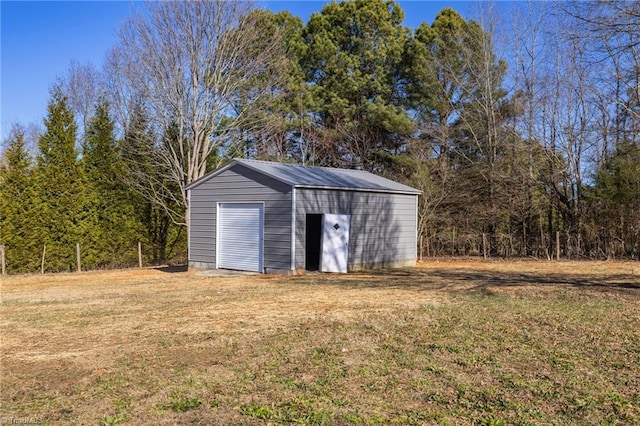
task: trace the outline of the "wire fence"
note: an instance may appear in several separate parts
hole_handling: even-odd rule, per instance
[[[459,232],[452,229],[420,237],[418,244],[418,252],[420,260],[431,257],[460,256],[467,256],[487,258],[534,258],[551,260],[570,259],[597,259],[608,260],[625,259],[636,260],[640,258],[640,239],[629,242],[629,238],[624,239],[613,236],[606,241],[599,240],[587,241],[582,235],[560,230],[550,236],[546,233],[529,238],[524,238],[519,235],[500,233],[495,234]]]
[[[424,260],[433,257],[477,257],[485,259],[494,258],[535,258],[551,260],[570,259],[583,259],[587,258],[613,260],[622,258],[635,260],[640,257],[635,254],[640,248],[626,246],[623,240],[612,238],[610,244],[592,247],[586,251],[580,237],[567,232],[556,231],[553,239],[543,235],[531,241],[509,234],[500,233],[491,235],[487,233],[458,233],[454,230],[449,232],[441,232],[419,237],[418,246],[419,259]],[[86,247],[77,242],[73,248],[75,256],[70,255],[70,248],[66,247],[65,254],[61,256],[59,244],[54,251],[44,243],[36,261],[33,252],[27,266],[23,262],[19,268],[13,267],[8,259],[10,248],[5,245],[0,245],[0,272],[3,277],[10,272],[27,273],[67,272],[88,270],[142,267],[159,264],[150,258],[142,241],[137,241],[118,255],[119,261],[101,263],[85,262]],[[172,263],[186,263],[186,258],[183,253],[172,256]],[[64,262],[59,261],[64,256]]]
[[[73,246],[57,244],[43,244],[36,254],[34,247],[25,256],[25,250],[16,250],[12,253],[11,247],[4,245],[0,245],[0,272],[2,276],[15,273],[38,273],[42,274],[60,272],[79,272],[91,270],[128,268],[143,268],[147,266],[154,266],[164,262],[157,261],[157,254],[153,247],[145,246],[141,240],[130,244],[120,250],[115,257],[105,253],[99,257],[104,260],[96,261],[95,248],[77,242]],[[185,262],[187,257],[179,253],[171,256],[168,262],[172,264]]]

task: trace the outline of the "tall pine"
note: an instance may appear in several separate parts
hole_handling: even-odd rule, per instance
[[[37,230],[41,211],[36,191],[34,186],[35,182],[32,160],[25,147],[24,132],[21,127],[15,126],[12,130],[8,146],[4,154],[4,163],[0,163],[0,244],[5,244],[7,269],[9,273],[32,272],[38,269],[41,246],[40,236]]]
[[[405,97],[403,86],[400,80],[400,72],[403,67],[403,54],[409,34],[402,25],[404,15],[399,5],[391,1],[354,0],[341,2],[332,2],[324,6],[321,12],[313,14],[306,25],[303,35],[308,45],[302,62],[314,100],[311,113],[316,118],[317,126],[321,130],[316,137],[315,164],[346,167],[359,167],[372,171],[381,171],[381,158],[400,153],[406,140],[414,132],[414,124],[404,107]]]
[[[77,130],[73,114],[69,107],[67,98],[59,87],[55,87],[48,105],[48,112],[44,122],[47,131],[38,140],[39,154],[37,161],[37,186],[42,203],[40,230],[43,241],[47,246],[46,271],[74,270],[76,266],[75,245],[86,241],[87,227],[91,214],[90,204],[84,177],[78,161],[78,153],[75,147]]]
[[[142,106],[138,105],[133,108],[132,117],[120,146],[125,166],[124,177],[130,188],[134,188],[133,195],[134,211],[142,229],[143,239],[143,244],[146,248],[147,260],[154,264],[164,263],[180,253],[186,253],[186,234],[184,227],[176,225],[172,222],[171,217],[166,213],[167,209],[175,209],[180,207],[174,194],[159,191],[155,200],[162,200],[164,206],[151,201],[140,192],[147,187],[140,182],[153,182],[152,187],[162,189],[166,189],[169,185],[158,185],[154,183],[167,179],[165,169],[154,162],[154,158],[157,154],[154,137],[150,129],[149,119],[146,112]],[[164,138],[163,143],[168,143],[171,138]]]
[[[590,213],[600,236],[600,242],[598,250],[609,259],[619,256],[635,259],[640,258],[640,146],[631,142],[624,140],[618,143],[616,149],[600,167],[595,176],[595,187],[591,198]]]
[[[122,180],[125,168],[119,148],[114,136],[114,124],[109,114],[108,103],[98,103],[95,108],[95,112],[88,125],[83,146],[82,164],[87,180],[86,190],[90,192],[92,214],[88,218],[88,244],[85,263],[90,267],[120,267],[135,263],[136,257],[135,245],[138,238],[138,222],[135,217],[132,194]]]

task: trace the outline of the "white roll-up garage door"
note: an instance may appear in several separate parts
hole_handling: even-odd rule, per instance
[[[227,203],[219,203],[218,207],[217,224],[217,250],[218,268],[262,272],[263,246],[263,204]]]

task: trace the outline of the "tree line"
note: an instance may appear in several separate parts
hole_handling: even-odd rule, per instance
[[[76,269],[76,243],[82,247],[82,264],[85,269],[129,267],[138,263],[137,243],[142,242],[145,249],[146,263],[158,264],[174,258],[184,258],[186,231],[174,225],[161,208],[149,202],[126,186],[127,162],[132,161],[121,149],[128,136],[121,140],[116,139],[114,132],[115,126],[106,103],[98,103],[89,120],[79,150],[76,146],[78,130],[67,96],[57,86],[53,91],[44,123],[46,129],[38,138],[35,158],[28,148],[24,128],[19,125],[14,126],[3,156],[4,162],[0,174],[1,242],[5,247],[8,272],[36,272],[45,264],[44,271],[70,271]]]
[[[482,2],[471,20],[448,7],[440,11],[432,22],[407,29],[402,8],[391,0],[354,0],[328,3],[305,23],[287,12],[276,13],[252,8],[248,2],[154,2],[122,24],[119,40],[100,71],[93,66],[73,64],[52,91],[44,128],[29,151],[24,129],[17,126],[4,149],[1,176],[0,243],[7,245],[16,272],[35,269],[28,255],[44,244],[69,248],[68,258],[51,270],[72,269],[73,241],[87,241],[95,267],[128,263],[125,247],[138,239],[149,242],[155,262],[185,251],[189,184],[235,156],[311,165],[364,169],[408,184],[423,191],[418,204],[420,251],[428,255],[471,254],[485,251],[492,256],[551,257],[559,236],[564,256],[576,258],[639,258],[640,249],[640,7],[637,2],[519,3],[499,12]]]

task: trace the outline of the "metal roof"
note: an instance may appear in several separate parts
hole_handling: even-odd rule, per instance
[[[419,190],[373,174],[366,171],[334,168],[296,165],[256,160],[240,159],[234,159],[228,164],[193,182],[186,189],[190,189],[209,179],[238,164],[254,170],[296,188],[311,188],[382,192],[413,194],[421,194]]]

